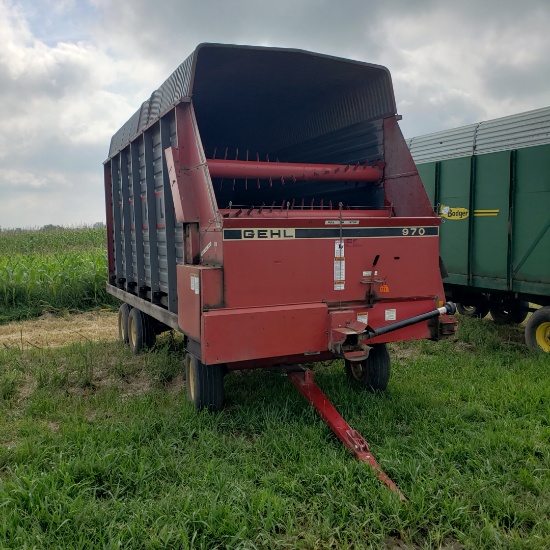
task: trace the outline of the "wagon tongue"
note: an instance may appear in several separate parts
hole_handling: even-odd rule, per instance
[[[356,430],[352,429],[328,399],[313,379],[313,372],[299,367],[288,367],[283,369],[290,380],[305,398],[317,411],[323,420],[340,440],[352,453],[358,459],[368,464],[374,471],[379,480],[398,495],[401,501],[406,502],[406,498],[396,485],[382,469],[371,453],[367,442]]]

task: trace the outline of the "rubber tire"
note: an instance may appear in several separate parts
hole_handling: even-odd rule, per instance
[[[383,391],[386,389],[390,379],[390,368],[391,362],[389,353],[386,344],[374,344],[370,350],[369,355],[365,361],[359,362],[352,362],[345,359],[345,369],[348,380],[364,389],[371,391]]]
[[[456,306],[459,313],[464,316],[474,318],[484,318],[489,312],[489,307],[482,305],[468,305],[457,303]]]
[[[157,332],[155,324],[155,320],[150,316],[142,312],[142,314],[146,323],[145,340],[145,348],[149,349],[153,348],[156,342]]]
[[[222,365],[205,365],[195,356],[189,353],[185,356],[186,385],[188,398],[195,406],[198,410],[207,409],[213,412],[220,410],[223,406],[223,387],[224,369]]]
[[[528,347],[531,351],[538,353],[550,353],[550,306],[546,306],[534,312],[526,323],[525,332],[525,340]]]
[[[118,331],[119,341],[123,342],[124,344],[128,344],[129,340],[128,333],[128,324],[129,314],[131,309],[129,305],[124,302],[120,307],[118,313]]]
[[[156,338],[153,325],[148,315],[145,314],[135,307],[130,310],[128,321],[128,344],[133,354],[136,355],[145,350],[150,348],[154,345]]]
[[[490,308],[489,310],[495,323],[502,325],[509,324],[519,324],[525,320],[528,314],[529,303],[525,301],[517,299],[501,299],[490,299]],[[515,309],[517,308],[526,308],[524,309]]]
[[[489,304],[488,299],[485,294],[481,294],[477,296],[472,296],[469,301],[467,300],[456,304],[457,309],[460,314],[467,317],[474,318],[484,318],[489,312]]]

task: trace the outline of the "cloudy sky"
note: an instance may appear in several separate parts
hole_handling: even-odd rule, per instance
[[[406,138],[550,105],[550,0],[385,0],[281,0],[266,2],[259,0],[156,0],[0,0],[0,227],[33,227],[51,224],[76,225],[104,220],[102,166],[108,151],[111,136],[200,42],[213,42],[294,47],[386,65],[392,73],[402,130]]]

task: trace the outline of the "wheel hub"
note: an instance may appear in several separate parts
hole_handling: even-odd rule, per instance
[[[364,371],[364,367],[362,363],[360,362],[352,362],[351,364],[350,362],[351,370],[351,371],[354,377],[358,380],[362,378]]]
[[[537,343],[542,350],[547,353],[550,352],[550,322],[541,323],[537,328],[535,333]]]
[[[132,318],[130,316],[129,321],[129,325],[128,329],[130,344],[133,346],[135,344],[136,338],[136,328],[135,323],[134,323]]]
[[[195,374],[194,368],[193,359],[190,359],[189,378],[186,382],[189,386],[189,390],[191,398],[194,402],[195,396],[195,386],[194,382]]]

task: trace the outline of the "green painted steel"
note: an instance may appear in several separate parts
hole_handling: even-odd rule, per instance
[[[430,201],[434,207],[438,204],[439,200],[436,193],[436,187],[438,175],[438,163],[432,162],[434,163],[428,163],[417,165],[418,171],[428,195]]]
[[[458,158],[440,162],[439,169],[438,192],[439,196],[439,213],[443,218],[441,229],[440,252],[449,273],[446,283],[466,285],[468,281],[468,254],[469,222],[467,214],[469,215],[471,158]]]
[[[445,281],[448,287],[466,292],[470,289],[487,292],[504,291],[517,293],[536,303],[547,304],[550,300],[550,145],[534,146],[440,160],[418,164],[418,169],[432,204],[443,218],[441,228],[441,256],[450,275]]]
[[[550,145],[518,150],[516,164],[516,189],[513,213],[514,236],[512,257],[513,279],[513,289],[519,291],[523,283],[550,285]]]
[[[511,151],[505,151],[476,157],[474,204],[473,220],[472,281],[473,286],[485,287],[491,284],[491,288],[506,289],[508,272],[508,224]]]

